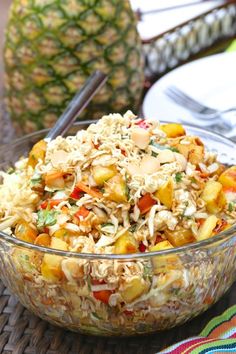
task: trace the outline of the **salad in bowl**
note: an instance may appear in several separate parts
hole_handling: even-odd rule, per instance
[[[160,124],[157,120],[141,119],[128,112],[124,115],[110,114],[72,136],[59,137],[51,141],[39,140],[30,151],[27,157],[21,157],[9,170],[1,172],[0,202],[0,267],[3,279],[7,286],[16,293],[23,304],[41,317],[66,328],[92,334],[113,335],[126,335],[149,332],[172,327],[200,313],[216,301],[229,287],[235,278],[235,237],[236,166],[226,166],[201,138],[199,134],[212,141],[217,138],[220,145],[228,144],[228,149],[234,149],[234,144],[216,135],[192,128],[193,133],[188,134],[182,125],[175,123]],[[26,137],[19,142],[24,145]]]

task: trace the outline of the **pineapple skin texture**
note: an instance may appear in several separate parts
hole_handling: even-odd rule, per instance
[[[99,69],[110,76],[107,83],[98,93],[80,119],[100,118],[102,115],[114,112],[123,113],[130,108],[135,112],[138,108],[142,92],[144,79],[143,61],[141,43],[136,27],[136,19],[128,0],[13,0],[10,11],[8,24],[6,30],[4,54],[5,70],[5,94],[7,110],[15,125],[17,132],[22,133],[29,133],[39,129],[51,127],[63,111],[67,104],[93,71]]]

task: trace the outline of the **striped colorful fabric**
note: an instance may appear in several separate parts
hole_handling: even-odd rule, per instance
[[[160,352],[160,353],[165,354],[198,354],[215,353],[219,354],[228,353],[236,353],[236,305],[227,310],[221,315],[211,320],[206,327],[202,331],[199,336],[190,338],[176,344]]]

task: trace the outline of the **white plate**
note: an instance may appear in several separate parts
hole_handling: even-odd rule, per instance
[[[149,118],[167,121],[178,122],[183,121],[189,124],[200,125],[198,121],[193,117],[189,111],[171,101],[163,92],[168,86],[173,85],[178,87],[189,95],[205,104],[214,108],[223,109],[236,106],[236,52],[214,55],[191,62],[180,67],[172,71],[164,76],[153,85],[146,95],[143,104],[143,111],[144,117]],[[236,135],[235,128],[233,132],[227,136]],[[234,119],[236,124],[236,115],[230,119]]]

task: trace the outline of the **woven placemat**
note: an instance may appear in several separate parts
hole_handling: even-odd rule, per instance
[[[165,332],[161,332],[147,336],[124,338],[111,338],[87,336],[76,333],[69,332],[51,325],[35,316],[27,310],[20,304],[15,296],[11,295],[0,280],[0,353],[7,354],[108,354],[152,354],[157,353],[163,348],[180,340],[192,335],[197,335],[211,318],[220,314],[230,306],[236,303],[235,290],[236,292],[236,283],[221,300],[205,313],[186,324]]]
[[[13,126],[7,114],[4,109],[2,100],[1,95],[1,90],[0,93],[0,145],[3,144],[5,144],[11,141],[14,137],[14,131]]]

